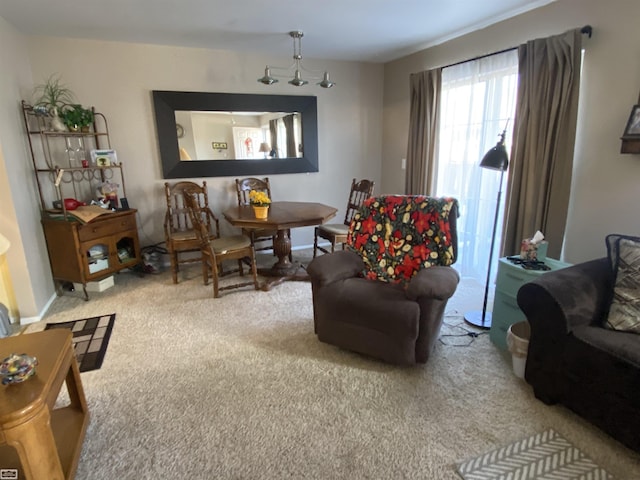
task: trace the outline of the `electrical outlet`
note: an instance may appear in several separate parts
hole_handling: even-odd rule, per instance
[[[406,158],[402,158],[401,161],[401,167],[403,170],[406,169]]]

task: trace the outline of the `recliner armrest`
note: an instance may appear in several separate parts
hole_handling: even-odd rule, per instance
[[[576,326],[601,322],[607,309],[613,286],[613,273],[607,258],[601,258],[550,272],[522,286],[519,290],[517,296],[518,304],[527,317],[533,329],[539,329],[548,333],[567,334]]]
[[[322,255],[315,258],[311,261],[307,267],[307,271],[311,278],[312,282],[321,286],[327,285],[336,281],[358,276],[363,270],[365,266],[361,257],[357,254],[347,250],[335,252],[331,254]]]
[[[440,300],[446,300],[454,294],[459,282],[459,276],[456,270],[449,266],[432,266],[434,267],[425,268],[419,271],[409,282],[406,292],[407,297],[412,300],[417,300],[421,297],[425,297],[436,298]]]

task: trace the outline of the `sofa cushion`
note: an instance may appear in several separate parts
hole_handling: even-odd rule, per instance
[[[591,325],[584,325],[574,328],[572,334],[579,340],[595,348],[621,360],[626,363],[630,363],[640,370],[640,336],[630,333],[618,332]]]
[[[609,261],[612,269],[614,272],[616,267],[618,259],[619,239],[627,239],[631,240],[635,242],[640,242],[640,237],[631,236],[622,234],[608,234],[605,239]]]
[[[347,241],[347,246],[362,256],[365,265],[364,278],[386,282],[406,284],[420,269],[436,265],[450,266],[455,260],[454,245],[455,241],[449,220],[452,209],[457,213],[457,200],[452,198],[437,198],[425,196],[385,195],[368,199],[354,216],[351,224]]]
[[[620,236],[615,242],[615,247],[611,250],[615,251],[615,283],[613,296],[605,324],[606,328],[627,332],[640,333],[640,240]]]

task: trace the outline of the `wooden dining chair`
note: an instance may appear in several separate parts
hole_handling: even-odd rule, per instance
[[[209,282],[209,278],[213,278],[213,288],[214,298],[218,298],[220,291],[233,289],[253,285],[257,291],[259,287],[254,247],[249,237],[245,235],[238,235],[221,237],[217,228],[212,237],[207,225],[212,224],[219,225],[218,221],[209,208],[200,208],[197,191],[187,189],[183,191],[184,201],[186,207],[197,238],[202,257],[203,275],[203,281],[206,286]],[[222,262],[228,260],[237,260],[239,276],[244,278],[243,261],[249,258],[252,279],[248,281],[239,281],[230,285],[219,286],[219,280],[222,270]]]
[[[251,190],[261,191],[267,194],[270,199],[272,198],[270,185],[268,177],[262,178],[249,177],[241,179],[235,179],[238,206],[250,205],[249,194]],[[272,249],[277,231],[270,229],[243,229],[242,232],[250,238],[256,252]],[[291,254],[288,260],[292,261]],[[256,243],[261,244],[261,246],[256,246]]]
[[[341,243],[344,251],[344,245],[347,240],[347,236],[352,218],[356,212],[361,206],[365,200],[372,196],[374,188],[374,181],[363,179],[357,182],[355,178],[352,181],[345,215],[344,222],[340,224],[324,224],[315,228],[314,237],[314,246],[313,257],[315,258],[318,250],[327,253],[333,253],[337,243]],[[331,242],[331,249],[329,250],[317,244],[320,237]]]
[[[183,192],[188,189],[196,193],[199,209],[209,209],[206,181],[203,181],[201,186],[196,183],[188,181],[181,181],[174,184],[165,183],[166,208],[164,223],[165,242],[170,259],[173,283],[178,283],[179,265],[184,264],[201,262],[201,256],[181,255],[200,251],[200,243],[193,228],[184,200]],[[210,235],[213,231],[210,217],[207,217],[206,227]],[[215,229],[219,228],[216,222]]]

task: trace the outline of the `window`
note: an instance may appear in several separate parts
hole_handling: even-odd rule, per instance
[[[455,266],[462,276],[475,278],[484,283],[486,278],[501,172],[479,168],[479,163],[486,152],[496,144],[502,131],[507,128],[505,142],[510,153],[511,135],[516,102],[518,63],[517,49],[448,67],[443,69],[439,135],[436,165],[436,181],[435,194],[454,196],[460,201],[460,216],[458,220],[459,254]],[[497,262],[500,243],[507,175],[505,171],[493,262]],[[493,264],[492,273],[497,270]]]

